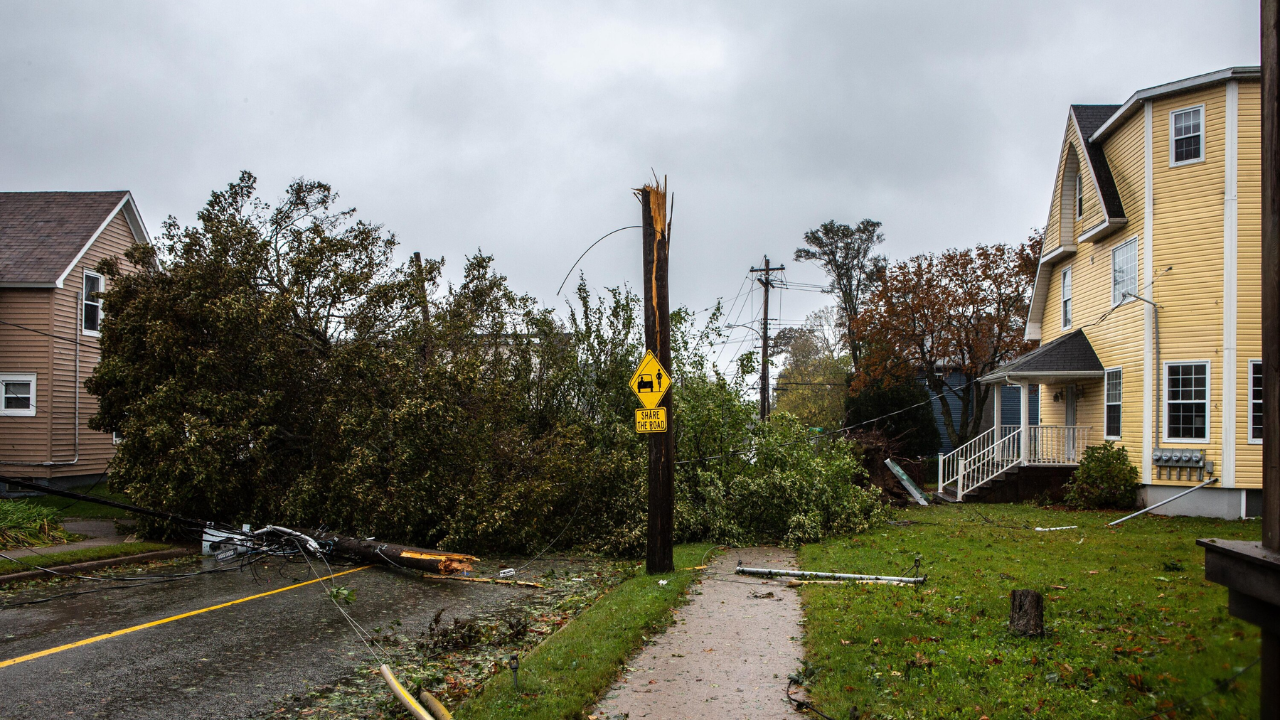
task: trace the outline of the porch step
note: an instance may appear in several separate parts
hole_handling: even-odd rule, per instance
[[[1064,486],[1077,466],[1073,465],[1028,465],[1011,467],[974,489],[966,493],[962,502],[991,503],[1013,503],[1033,500],[1045,493],[1055,500],[1061,500]],[[947,501],[955,502],[953,494]]]
[[[944,502],[953,504],[961,502],[950,489],[934,492],[933,495],[934,499],[944,501]]]

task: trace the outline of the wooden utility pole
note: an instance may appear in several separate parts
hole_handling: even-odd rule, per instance
[[[1205,567],[1206,579],[1227,586],[1229,614],[1258,626],[1261,631],[1260,720],[1280,720],[1280,0],[1261,0],[1261,114],[1262,118],[1261,199],[1261,303],[1263,386],[1263,504],[1261,542],[1201,539],[1196,542],[1206,550]]]
[[[760,421],[767,421],[769,412],[770,399],[769,386],[770,382],[769,371],[769,291],[773,286],[772,273],[785,270],[785,266],[771,267],[769,258],[765,255],[763,268],[751,268],[750,272],[754,274],[759,273],[763,276],[756,278],[763,288],[763,305],[761,339],[760,410]]]
[[[668,274],[670,225],[667,219],[667,194],[665,181],[661,184],[647,184],[635,192],[642,206],[645,335],[646,347],[669,372],[671,365],[671,357]],[[649,434],[648,529],[646,567],[648,574],[668,573],[674,571],[673,536],[674,510],[674,415],[672,409],[672,394],[668,391],[657,407],[665,408],[668,420],[667,431]]]
[[[1280,4],[1275,0],[1263,0],[1261,16],[1262,172],[1262,213],[1261,228],[1262,286],[1261,290],[1262,352],[1264,379],[1263,484],[1262,546],[1272,552],[1270,574],[1273,586],[1280,577],[1280,567],[1275,566],[1280,547]],[[1262,680],[1261,718],[1273,720],[1280,718],[1280,624],[1273,613],[1271,626],[1262,628],[1261,666]],[[1275,613],[1277,603],[1269,608]]]
[[[1263,545],[1272,551],[1280,551],[1280,66],[1280,13],[1277,8],[1277,0],[1262,0],[1262,171],[1261,270],[1262,354],[1264,378],[1263,481]]]

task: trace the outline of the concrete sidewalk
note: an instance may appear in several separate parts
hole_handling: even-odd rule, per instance
[[[677,624],[658,637],[630,662],[622,679],[611,688],[595,712],[599,720],[620,718],[662,720],[678,720],[687,718],[727,720],[789,717],[802,718],[786,701],[787,675],[798,670],[803,653],[800,637],[803,631],[799,594],[782,582],[753,579],[732,574],[740,559],[743,566],[794,568],[794,552],[778,548],[750,548],[730,551],[716,559],[705,572],[701,582],[691,587],[691,603],[677,612]]]
[[[69,533],[86,536],[85,540],[64,544],[47,546],[34,549],[18,549],[4,550],[4,554],[16,559],[118,544],[125,542],[128,536],[118,533],[113,520],[91,519],[93,520],[74,520],[63,522],[63,528]]]

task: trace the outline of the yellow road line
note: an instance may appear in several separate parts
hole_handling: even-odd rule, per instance
[[[0,661],[0,668],[6,667],[93,643],[182,619],[196,615],[279,593],[363,570],[371,566],[363,566],[331,575],[324,578],[317,578],[274,590],[197,610],[184,613],[96,636],[68,644],[40,651],[8,660]]]

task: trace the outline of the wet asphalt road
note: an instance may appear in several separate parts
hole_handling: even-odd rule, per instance
[[[89,718],[203,718],[223,720],[269,713],[279,699],[340,680],[358,664],[370,661],[368,652],[319,586],[313,584],[0,668],[0,720],[82,717]],[[309,578],[305,566],[285,565],[282,578],[274,567],[259,573],[258,583],[248,571],[204,575],[167,583],[61,599],[42,604],[0,611],[0,661],[287,586]],[[356,591],[356,601],[347,610],[367,630],[400,619],[409,633],[424,629],[438,610],[446,608],[445,618],[468,617],[510,605],[530,591],[486,584],[425,580],[372,567],[335,580]],[[88,589],[88,581],[60,587],[60,591]]]

